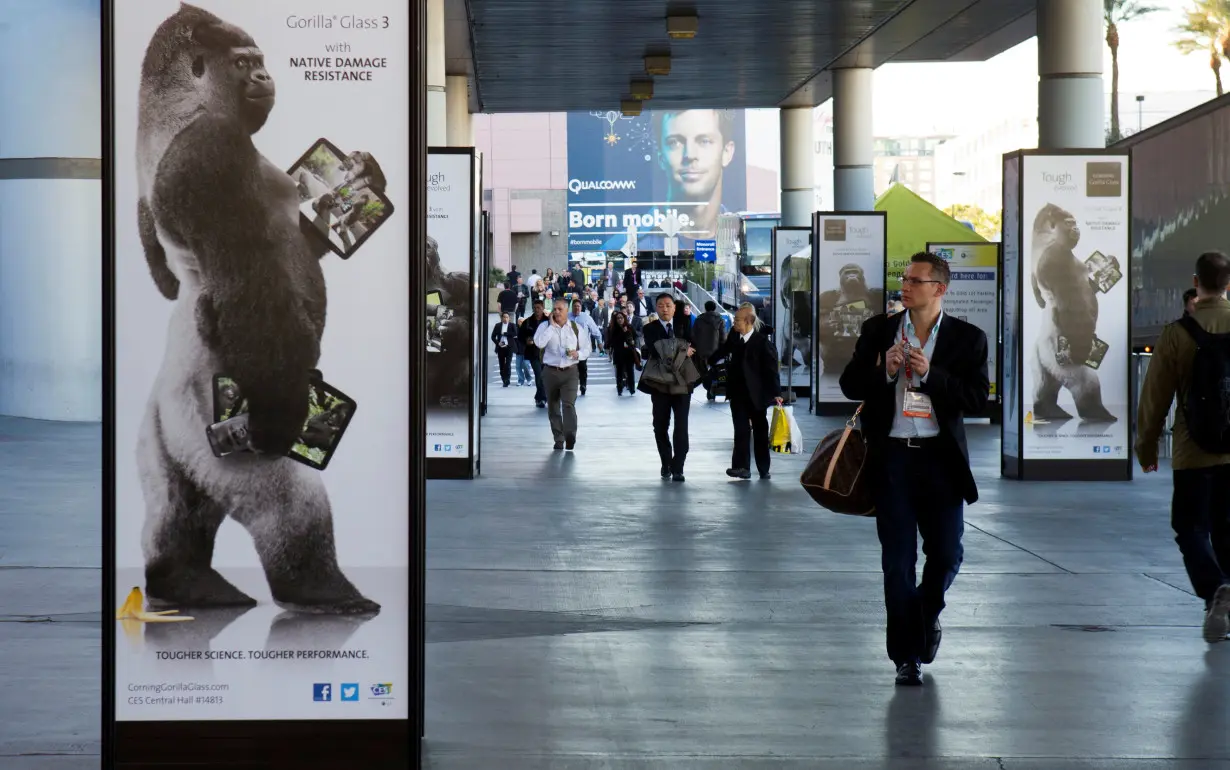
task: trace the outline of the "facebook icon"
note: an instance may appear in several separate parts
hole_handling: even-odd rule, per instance
[[[323,684],[318,683],[313,685],[313,700],[319,702],[327,702],[331,701],[331,685],[327,683]]]

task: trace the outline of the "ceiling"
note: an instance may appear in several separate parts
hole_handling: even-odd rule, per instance
[[[816,106],[832,96],[831,69],[845,67],[875,67],[892,62],[981,61],[1035,35],[1035,0],[646,0],[445,0],[447,73],[471,76],[471,112],[545,112],[619,108],[633,78],[644,78],[644,55],[670,53],[671,74],[654,78],[654,98],[644,104],[647,109],[699,107],[750,108]],[[671,40],[665,32],[668,12],[696,12],[699,32],[692,40]]]

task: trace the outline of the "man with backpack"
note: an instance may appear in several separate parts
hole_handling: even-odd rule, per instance
[[[1197,258],[1194,282],[1198,296],[1192,312],[1165,327],[1158,338],[1140,394],[1138,410],[1138,436],[1134,450],[1145,474],[1158,470],[1158,442],[1173,399],[1178,398],[1173,435],[1172,469],[1173,473],[1172,526],[1193,590],[1206,604],[1203,639],[1210,644],[1226,640],[1230,632],[1230,472],[1230,303],[1225,296],[1230,284],[1230,257],[1211,251]]]

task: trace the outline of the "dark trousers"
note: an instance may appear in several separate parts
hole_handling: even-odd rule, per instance
[[[622,388],[627,388],[631,393],[635,393],[636,382],[635,377],[635,364],[633,355],[629,352],[625,353],[615,352],[611,355],[615,364],[617,392]]]
[[[1230,501],[1226,494],[1230,483],[1230,465],[1217,465],[1209,468],[1173,470],[1172,525],[1185,567],[1195,593],[1208,605],[1219,586],[1230,583]]]
[[[579,376],[579,387],[582,392],[586,389],[587,385],[588,367],[587,368],[588,360],[580,360],[577,367]]]
[[[923,650],[925,630],[945,608],[945,593],[953,582],[963,561],[963,501],[948,458],[951,450],[939,444],[943,439],[915,440],[920,448],[911,448],[894,439],[885,438],[882,450],[882,472],[876,480],[877,531],[882,547],[882,565],[887,615],[887,654],[896,663],[918,660]],[[917,534],[922,535],[922,549],[926,559],[921,582],[916,585]]]
[[[524,299],[520,299],[517,304],[515,310],[514,320],[518,322],[525,316],[526,300]]]
[[[541,360],[541,353],[537,353],[532,357],[527,357],[534,374],[535,382],[535,403],[543,403],[546,401],[546,393],[543,381],[543,366]]]
[[[729,396],[734,433],[734,448],[732,454],[732,468],[750,470],[750,461],[753,448],[758,472],[764,474],[770,471],[771,457],[769,443],[769,426],[766,409],[754,409],[748,397],[740,392]]]
[[[688,421],[690,405],[690,394],[668,394],[653,392],[651,396],[654,434],[662,465],[675,473],[682,473],[689,447],[688,430]],[[673,437],[669,434],[673,415]]]
[[[497,348],[497,355],[500,374],[503,384],[506,386],[510,385],[512,348]]]

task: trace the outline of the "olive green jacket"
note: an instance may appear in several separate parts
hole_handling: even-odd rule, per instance
[[[1159,440],[1172,403],[1178,395],[1178,404],[1173,432],[1172,469],[1177,470],[1201,468],[1230,463],[1230,455],[1209,454],[1198,447],[1190,438],[1183,415],[1183,395],[1187,392],[1196,348],[1195,340],[1176,321],[1164,327],[1157,341],[1141,390],[1138,407],[1136,453],[1142,467],[1157,465]],[[1193,311],[1193,318],[1207,331],[1214,334],[1230,332],[1230,301],[1219,297],[1198,300]]]

